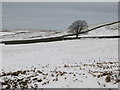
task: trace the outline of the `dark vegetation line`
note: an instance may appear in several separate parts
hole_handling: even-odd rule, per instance
[[[95,30],[96,29],[106,26],[111,25],[118,23],[120,23],[120,21],[115,21],[117,22],[107,23],[109,24],[100,25],[91,29],[87,31],[82,32],[80,33],[84,33]],[[118,24],[118,26],[119,26],[119,25]]]
[[[81,32],[80,34],[86,33],[90,31],[92,31],[105,26],[112,25],[118,23],[120,23],[120,21],[118,21],[110,23],[97,26],[93,28],[86,31]],[[67,35],[63,35],[66,36],[72,36],[77,34],[69,34]],[[119,26],[119,25],[118,24],[118,26]]]
[[[120,38],[120,36],[93,36],[91,37],[81,37],[75,38],[77,37],[69,38],[63,38],[59,37],[49,38],[41,39],[27,40],[21,40],[7,41],[3,41],[2,43],[6,44],[4,45],[13,44],[25,44],[32,43],[45,42],[51,42],[56,41],[69,40],[75,40],[76,39],[76,40],[78,39],[83,39],[94,38],[92,39],[98,38],[99,39],[106,38],[110,39],[108,38]]]
[[[10,44],[25,44],[32,43],[45,42],[59,41],[64,40],[72,40],[77,38],[72,37],[74,38],[69,38],[66,36],[73,36],[76,34],[68,34],[66,35],[65,35],[57,37],[46,38],[40,39],[26,40],[21,40],[7,41],[3,41],[0,43],[7,44],[5,45]],[[118,22],[107,23],[109,24],[100,25],[91,29],[90,29],[86,31],[81,32],[80,34],[86,33],[90,31],[92,31],[105,26],[112,25],[118,23],[120,23],[120,21],[116,21]],[[78,39],[92,38],[120,38],[119,34],[118,36],[99,36],[85,37],[79,37]]]

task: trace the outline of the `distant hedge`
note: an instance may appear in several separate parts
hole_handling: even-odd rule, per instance
[[[45,42],[51,42],[56,41],[69,40],[73,40],[77,38],[75,37],[68,38],[66,37],[55,37],[53,38],[47,38],[41,39],[27,40],[21,40],[7,41],[3,41],[2,43],[7,45],[8,44],[25,44],[32,43]],[[78,37],[78,39],[82,39],[93,38],[102,38],[100,39],[105,38],[109,38],[107,39],[112,38],[120,38],[120,36],[93,36],[91,37]]]

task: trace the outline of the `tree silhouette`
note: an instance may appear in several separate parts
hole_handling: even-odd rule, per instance
[[[69,26],[70,27],[67,29],[71,30],[69,32],[77,35],[76,36],[77,39],[81,31],[88,29],[88,25],[85,20],[78,20],[74,22]]]

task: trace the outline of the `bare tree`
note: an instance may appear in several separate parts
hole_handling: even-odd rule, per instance
[[[69,26],[68,30],[69,28],[70,32],[69,30],[70,33],[76,34],[76,37],[77,39],[81,31],[88,29],[88,23],[87,25],[86,21],[82,20],[78,20],[74,22]]]

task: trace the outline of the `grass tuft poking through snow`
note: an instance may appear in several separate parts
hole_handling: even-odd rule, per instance
[[[55,87],[64,87],[71,88],[77,85],[78,85],[77,87],[85,87],[83,88],[90,87],[98,87],[105,88],[105,87],[109,88],[111,84],[113,86],[111,87],[116,87],[117,85],[120,81],[120,79],[118,79],[118,73],[119,69],[118,62],[103,62],[100,60],[99,62],[87,60],[85,60],[89,62],[87,63],[77,62],[71,64],[69,63],[61,65],[63,66],[58,66],[54,67],[48,64],[44,66],[38,65],[38,67],[32,67],[29,69],[8,72],[2,71],[1,75],[2,79],[2,87],[5,88],[41,88],[50,87],[54,88],[54,85],[58,85]],[[91,64],[89,64],[90,61]]]

